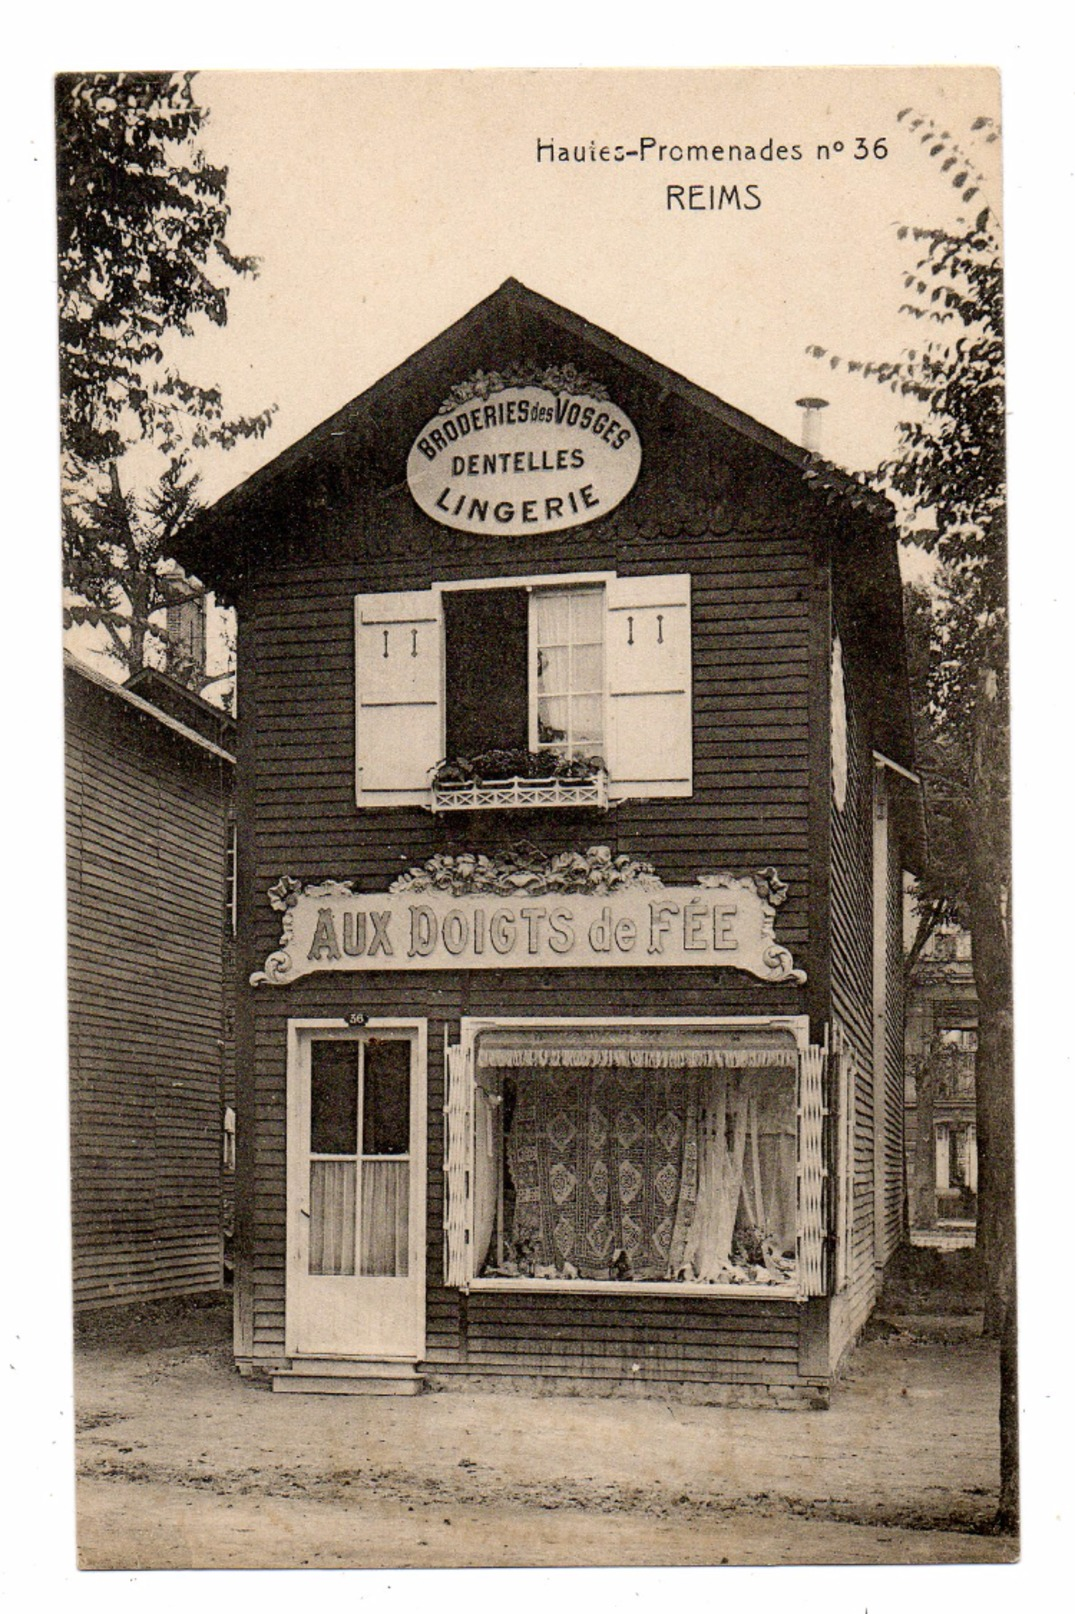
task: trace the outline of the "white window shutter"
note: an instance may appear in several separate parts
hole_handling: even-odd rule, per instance
[[[797,1199],[797,1260],[800,1286],[806,1295],[824,1295],[827,1291],[825,1201],[824,1119],[827,1113],[824,1103],[825,1050],[814,1044],[799,1052]]]
[[[835,1062],[837,1105],[837,1121],[835,1287],[836,1292],[845,1291],[849,1284],[854,1220],[854,1178],[856,1063],[852,1052],[841,1037],[834,1040],[833,1058]]]
[[[448,1287],[466,1287],[470,1277],[470,1245],[472,1164],[472,1051],[459,1045],[446,1047],[445,1151],[444,1240],[445,1282]]]
[[[673,796],[689,796],[692,792],[691,599],[689,573],[659,576],[619,577],[609,581],[606,592],[606,657],[608,680],[608,753],[610,798]]]
[[[359,595],[355,603],[356,659],[356,798],[360,807],[428,804],[430,776],[441,756],[443,724],[442,612],[439,592],[433,590]]]

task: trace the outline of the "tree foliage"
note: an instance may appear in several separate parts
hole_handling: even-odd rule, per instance
[[[1003,286],[999,219],[980,171],[951,133],[908,109],[899,118],[973,212],[944,227],[901,226],[900,233],[919,253],[904,278],[904,313],[923,327],[924,341],[894,361],[863,364],[811,347],[812,354],[886,385],[912,405],[898,432],[897,451],[869,480],[895,498],[903,516],[903,537],[925,549],[937,563],[931,589],[907,597],[913,674],[918,676],[919,743],[930,839],[930,859],[919,897],[923,919],[955,918],[970,930],[979,1022],[976,1093],[979,1164],[979,1240],[986,1285],[985,1328],[1002,1340],[1000,1528],[1014,1529],[1019,1503],[1016,1441],[1014,1143],[1010,854],[1010,786]],[[986,144],[999,138],[991,118],[977,118],[971,132]]]
[[[256,272],[255,259],[236,255],[228,244],[227,170],[209,163],[198,141],[207,115],[194,97],[191,73],[99,73],[59,76],[56,85],[58,269],[64,575],[69,594],[65,623],[102,629],[112,651],[130,672],[139,669],[159,632],[155,619],[166,599],[160,583],[160,563],[170,534],[197,506],[197,456],[212,445],[224,449],[267,430],[272,411],[229,419],[219,389],[183,376],[176,359],[183,339],[192,335],[200,319],[226,325],[230,283]],[[152,447],[156,472],[143,487],[127,452],[136,444]]]
[[[905,959],[905,974],[910,984],[917,964],[935,929],[951,922],[965,929],[968,921],[965,848],[962,806],[968,792],[967,748],[944,736],[932,692],[932,671],[940,658],[936,655],[934,591],[921,583],[907,582],[903,588],[903,607],[914,732],[916,764],[928,804],[928,863],[919,875],[916,888],[917,925]]]
[[[132,675],[159,653],[171,675],[199,687],[205,681],[200,668],[186,663],[169,642],[161,613],[169,601],[162,561],[169,551],[169,541],[197,507],[197,477],[190,472],[184,455],[173,455],[155,482],[141,494],[122,490],[117,461],[109,461],[103,485],[84,484],[77,497],[66,499],[63,514],[65,577],[69,597],[65,607],[65,626],[103,629],[110,653]]]
[[[932,639],[926,682],[930,715],[939,737],[969,743],[979,671],[987,663],[1003,681],[1002,697],[1006,702],[1007,574],[1004,463],[1004,311],[999,219],[983,196],[986,181],[954,138],[931,119],[904,111],[899,115],[965,202],[979,201],[975,216],[943,229],[900,225],[897,234],[920,252],[903,281],[909,297],[900,310],[926,327],[925,341],[890,362],[846,360],[815,345],[808,352],[887,387],[920,406],[899,426],[897,449],[869,478],[873,486],[896,496],[903,514],[903,536],[935,557]],[[992,119],[978,118],[972,130],[990,144],[998,138]]]
[[[898,429],[896,452],[865,479],[872,487],[895,497],[901,516],[901,536],[933,556],[936,568],[929,587],[904,590],[920,766],[926,782],[931,858],[921,886],[921,910],[969,925],[974,871],[967,855],[969,835],[991,835],[995,883],[1006,911],[1009,874],[1007,595],[1008,589],[1005,483],[1004,309],[999,219],[986,197],[987,183],[962,146],[933,120],[905,109],[898,117],[954,188],[963,204],[976,203],[973,217],[962,217],[948,227],[899,226],[898,236],[914,246],[919,256],[905,274],[903,313],[924,325],[923,341],[893,361],[848,360],[814,344],[811,355],[878,383],[909,400],[909,413]],[[982,781],[973,777],[985,743],[990,754],[989,825],[983,823]],[[971,132],[988,144],[999,138],[991,118],[977,118]]]
[[[206,116],[192,94],[192,74],[98,74],[58,77],[56,91],[61,421],[63,449],[83,465],[104,465],[120,456],[134,428],[169,451],[191,436],[196,447],[213,440],[229,445],[255,423],[225,421],[219,390],[186,381],[166,358],[168,335],[191,336],[197,315],[226,325],[229,287],[213,274],[221,268],[239,277],[256,273],[255,259],[233,255],[225,239],[230,214],[226,199],[227,169],[211,166],[196,143]]]

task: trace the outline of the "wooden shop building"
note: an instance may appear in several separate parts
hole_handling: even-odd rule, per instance
[[[221,1289],[232,1191],[229,1122],[234,1104],[233,823],[235,720],[165,674],[147,667],[121,686],[65,655],[66,787],[70,1137],[74,1301],[77,1308]]]
[[[240,646],[237,1363],[283,1389],[349,1391],[488,1386],[568,1393],[671,1393],[702,1400],[822,1405],[904,1232],[901,881],[921,847],[894,526],[887,507],[798,447],[566,309],[510,280],[434,341],[203,514],[174,544],[176,561],[238,608]]]

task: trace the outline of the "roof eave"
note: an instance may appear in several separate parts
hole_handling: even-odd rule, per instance
[[[595,348],[695,409],[807,475],[822,479],[825,492],[862,501],[864,488],[851,477],[606,330],[511,278],[328,418],[197,515],[171,542],[170,555],[187,571],[208,585],[234,592],[242,566],[223,564],[222,542],[226,529],[238,522],[256,502],[286,476],[304,467],[328,441],[359,429],[415,369],[478,327],[494,309],[503,306],[525,310]]]

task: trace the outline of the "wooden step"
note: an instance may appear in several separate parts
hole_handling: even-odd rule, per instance
[[[413,1359],[393,1358],[364,1359],[304,1356],[291,1358],[289,1367],[286,1371],[293,1375],[302,1376],[326,1377],[331,1376],[389,1378],[413,1378],[417,1372],[417,1365]]]
[[[408,1378],[400,1376],[345,1376],[340,1374],[318,1375],[304,1374],[275,1374],[271,1385],[275,1392],[311,1394],[358,1395],[415,1395],[422,1390],[422,1382],[415,1374]]]
[[[410,1395],[420,1392],[422,1385],[415,1362],[395,1359],[360,1360],[318,1357],[293,1358],[289,1369],[273,1376],[274,1391],[309,1393],[388,1395]]]

